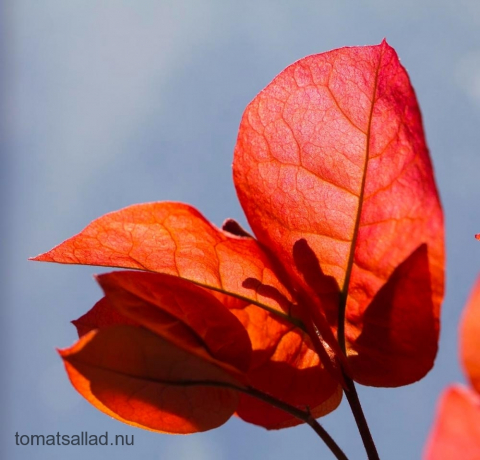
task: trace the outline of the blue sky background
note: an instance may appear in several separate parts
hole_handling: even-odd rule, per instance
[[[480,245],[472,236],[480,231],[480,153],[480,3],[476,0],[331,1],[234,1],[8,0],[3,5],[2,121],[4,130],[2,142],[2,295],[0,351],[2,400],[0,442],[1,457],[9,460],[32,459],[145,459],[178,460],[308,459],[331,458],[319,439],[306,426],[271,433],[234,418],[218,430],[191,436],[166,436],[135,429],[107,417],[92,407],[70,386],[55,348],[69,346],[76,340],[75,328],[68,322],[86,312],[101,295],[91,275],[103,271],[92,267],[59,266],[27,262],[27,258],[46,250],[74,234],[99,215],[139,202],[170,200],[190,202],[218,226],[228,216],[245,223],[231,180],[231,162],[240,118],[247,103],[286,66],[304,56],[344,46],[377,44],[386,36],[408,70],[419,99],[446,217],[447,239],[447,295],[443,307],[440,351],[435,368],[422,382],[399,389],[358,388],[381,457],[394,460],[419,458],[434,412],[438,393],[450,382],[464,380],[457,362],[457,326],[460,313],[480,266]],[[49,434],[75,434],[80,432],[134,435],[134,447],[16,447],[14,434]],[[352,459],[365,458],[348,406],[344,401],[340,409],[321,421]]]

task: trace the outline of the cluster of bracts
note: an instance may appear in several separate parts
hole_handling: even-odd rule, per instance
[[[252,234],[230,218],[218,229],[190,205],[168,202],[138,204],[93,220],[82,232],[34,260],[63,263],[105,266],[129,269],[96,276],[105,296],[86,314],[75,321],[80,341],[60,353],[73,386],[97,409],[134,426],[167,433],[191,433],[219,427],[233,415],[270,430],[308,422],[327,443],[337,458],[347,458],[315,420],[336,409],[344,393],[351,405],[370,458],[378,458],[352,382],[379,387],[397,387],[419,381],[432,368],[437,353],[441,305],[444,288],[444,221],[416,98],[407,73],[386,41],[376,46],[344,48],[304,58],[281,72],[247,107],[241,122],[232,166],[235,186]],[[425,457],[431,459],[480,458],[480,288],[478,284],[464,317],[461,336],[462,358],[473,388],[453,387],[445,393]]]

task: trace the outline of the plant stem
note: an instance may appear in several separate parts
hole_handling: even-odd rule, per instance
[[[343,368],[344,388],[344,392],[349,404],[354,417],[369,460],[379,460],[379,456],[362,409],[355,385],[353,381],[347,374]],[[340,293],[339,314],[338,318],[337,339],[340,347],[345,356],[347,356],[346,351],[345,328],[345,322],[347,298],[347,291]],[[349,281],[345,284],[348,286]],[[348,279],[350,275],[348,272]]]
[[[298,409],[257,390],[250,387],[244,392],[282,410],[307,423],[325,443],[338,460],[349,460],[344,453],[329,434],[311,414],[309,410],[305,411]]]
[[[341,361],[338,361],[338,371],[337,375],[343,378],[342,386],[355,420],[369,460],[379,460],[379,456],[362,409],[355,385],[353,381],[346,372]],[[345,320],[346,300],[346,295],[341,295],[340,299],[338,325],[337,332],[338,344],[346,357],[346,352],[345,329],[344,324]],[[329,359],[324,348],[324,346],[320,339],[320,335],[317,328],[314,324],[308,331],[314,346],[321,359]],[[330,366],[330,370],[335,370],[335,366]]]
[[[338,460],[348,460],[348,458],[328,433],[312,415],[309,409],[303,410],[277,399],[250,386],[239,386],[235,384],[227,382],[222,382],[203,380],[205,381],[190,381],[168,382],[169,385],[190,387],[191,386],[207,386],[232,389],[249,395],[288,413],[298,419],[308,424],[324,442]],[[159,381],[153,380],[157,383]]]
[[[379,460],[379,456],[362,409],[355,385],[352,379],[344,373],[344,377],[347,387],[344,391],[354,417],[366,451],[369,460]]]

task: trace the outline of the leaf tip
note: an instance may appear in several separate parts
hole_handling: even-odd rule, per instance
[[[27,259],[30,261],[48,261],[51,259],[46,255],[49,253],[43,253],[36,256],[30,257]]]
[[[63,360],[68,354],[69,349],[67,348],[63,349],[59,348],[56,347],[55,349],[56,351]]]
[[[388,43],[386,37],[384,37],[380,44],[377,46],[384,52],[388,50],[393,50],[396,54],[396,52],[392,46]]]
[[[94,274],[93,276],[94,280],[98,283],[100,287],[104,292],[106,294],[108,289],[112,286],[112,282],[111,278],[113,274],[118,272],[110,272],[108,273]],[[113,286],[115,286],[115,283],[113,283]]]

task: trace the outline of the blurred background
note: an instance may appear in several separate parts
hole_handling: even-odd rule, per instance
[[[76,233],[97,216],[134,203],[161,200],[190,202],[218,226],[229,216],[246,224],[232,185],[231,162],[240,118],[247,103],[286,66],[304,56],[348,45],[378,44],[385,36],[398,53],[417,91],[446,217],[448,266],[440,351],[434,370],[421,382],[399,389],[359,388],[360,397],[382,459],[419,459],[440,392],[450,381],[465,381],[457,361],[457,326],[462,307],[480,267],[480,243],[472,236],[480,231],[480,153],[480,3],[476,0],[442,0],[280,1],[44,0],[7,0],[2,3],[1,88],[2,207],[1,232],[2,307],[0,312],[1,402],[0,457],[8,460],[35,459],[171,459],[215,460],[332,458],[312,430],[304,426],[272,433],[235,419],[211,432],[188,436],[159,435],[130,427],[107,417],[88,404],[70,385],[54,347],[69,347],[77,338],[70,321],[85,313],[101,295],[91,275],[103,269],[34,263],[26,261]],[[134,447],[15,446],[15,434],[56,434],[134,434]],[[321,421],[353,460],[366,457],[346,401],[341,408]]]

